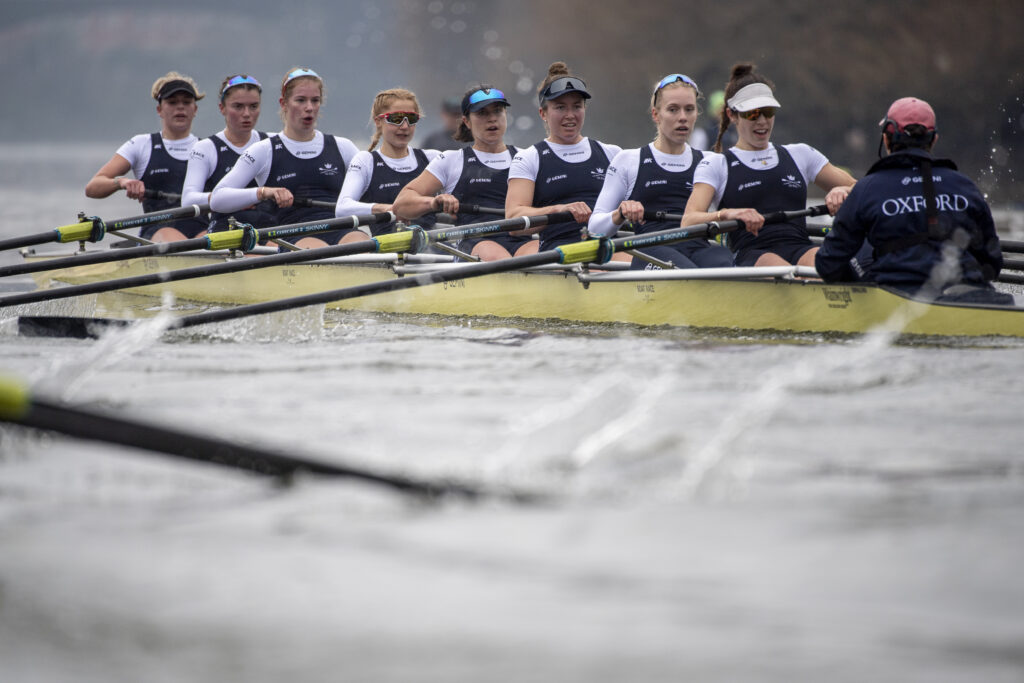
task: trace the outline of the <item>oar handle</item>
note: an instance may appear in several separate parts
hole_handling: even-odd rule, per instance
[[[781,222],[793,218],[818,216],[828,213],[827,205],[816,205],[803,210],[772,212],[765,215],[765,223]],[[650,221],[681,221],[684,215],[662,211],[644,210],[644,219]]]
[[[391,212],[381,212],[379,213],[347,216],[301,223],[291,224],[258,230],[259,238],[263,240],[292,238],[321,233],[340,229],[353,228],[365,225],[384,224],[394,221],[396,215]]]
[[[308,208],[321,208],[336,209],[336,203],[327,201],[317,200],[306,198],[299,198],[297,197],[293,199],[293,206]]]
[[[428,243],[447,242],[464,239],[483,237],[506,232],[518,231],[573,219],[571,212],[561,212],[493,221],[486,221],[477,223],[430,230],[420,230],[421,239],[417,241],[415,251],[422,251]],[[387,250],[382,246],[382,251]]]
[[[710,239],[719,234],[745,228],[745,223],[741,220],[729,220],[727,221],[712,221],[685,227],[675,228],[609,240],[605,238],[589,242],[600,242],[596,250],[596,257],[591,255],[595,247],[585,242],[563,247],[567,255],[563,263],[594,260],[600,263],[607,262],[614,253],[624,251],[700,238]],[[817,205],[800,210],[772,212],[764,215],[765,224],[781,222],[795,218],[821,215],[828,212],[826,205]]]
[[[501,208],[489,207],[474,204],[464,207],[465,212],[473,214],[505,216],[505,210]]]
[[[165,192],[165,191],[147,188],[144,192],[145,199],[159,199],[180,201],[182,196],[181,194]]]

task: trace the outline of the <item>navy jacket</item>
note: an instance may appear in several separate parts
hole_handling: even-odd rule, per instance
[[[924,150],[910,149],[881,158],[856,185],[836,215],[833,225],[816,257],[816,267],[820,276],[827,282],[866,280],[903,287],[919,287],[927,281],[935,265],[941,262],[943,245],[958,228],[964,230],[966,245],[960,256],[961,275],[947,279],[946,284],[960,283],[985,285],[997,276],[1002,267],[1002,255],[991,212],[981,193],[971,180],[957,171],[953,161],[933,158]],[[930,237],[921,173],[921,159],[931,159],[937,220]],[[866,240],[873,248],[873,261],[861,278],[854,273],[850,262]]]

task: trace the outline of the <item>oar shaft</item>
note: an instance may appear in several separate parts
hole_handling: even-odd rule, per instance
[[[217,310],[176,318],[170,328],[189,328],[197,325],[220,322],[256,315],[278,312],[344,300],[391,292],[488,274],[511,271],[559,262],[560,255],[557,249],[498,261],[480,262],[393,279],[300,296]]]
[[[186,251],[206,249],[208,244],[206,236],[191,239],[123,249],[77,254],[70,257],[60,258],[17,264],[0,268],[0,277],[4,277],[86,265],[92,265],[155,255],[178,253]]]
[[[52,229],[47,231],[30,235],[0,240],[0,251],[24,248],[32,246],[50,243],[58,241],[58,237],[55,230]]]
[[[149,423],[119,418],[80,408],[34,399],[20,417],[8,416],[0,418],[28,427],[58,432],[78,438],[133,447],[180,458],[248,471],[262,475],[281,477],[301,472],[359,480],[388,487],[402,492],[433,496],[453,493],[474,498],[481,492],[471,487],[452,483],[433,483],[396,475],[386,475],[367,470],[280,453]]]
[[[252,258],[246,258],[206,265],[70,286],[19,293],[0,297],[0,307],[66,298],[179,281],[190,279],[233,273],[342,256],[374,252],[379,250],[379,242],[374,239]],[[389,213],[355,217],[357,225],[387,220]]]

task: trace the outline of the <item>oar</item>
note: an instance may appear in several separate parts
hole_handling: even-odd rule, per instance
[[[173,319],[167,329],[178,329],[355,298],[457,280],[557,263],[607,262],[615,251],[636,249],[697,238],[708,238],[743,227],[742,221],[711,222],[683,228],[678,228],[611,240],[604,238],[572,243],[547,251],[495,261],[466,264],[409,276],[295,297],[206,312]],[[21,316],[18,320],[20,334],[28,336],[96,336],[105,326],[125,326],[128,321],[97,318],[79,318],[59,316]],[[520,222],[518,230],[554,222],[571,218],[567,211],[556,214],[510,219],[501,222]],[[820,215],[827,210],[824,206],[814,206],[804,210],[769,214],[764,217],[767,224],[797,217]],[[438,230],[430,232],[443,234],[451,231]]]
[[[92,241],[97,242],[102,240],[107,232],[188,218],[194,218],[209,210],[208,205],[204,204],[171,209],[139,215],[108,222],[96,217],[86,217],[81,214],[79,222],[32,235],[7,239],[0,241],[0,251],[26,247],[55,242],[60,243]]]
[[[257,230],[249,226],[237,229],[211,233],[195,238],[122,249],[89,253],[28,263],[22,263],[0,268],[0,277],[68,268],[77,266],[113,262],[150,256],[170,254],[196,250],[237,250],[247,251],[252,250],[261,239],[280,239],[320,233],[332,230],[393,221],[393,214],[388,212],[363,216],[352,216],[301,223]]]
[[[483,496],[504,497],[520,502],[535,502],[544,499],[543,495],[524,492],[496,490],[489,491],[473,485],[451,481],[431,481],[384,473],[338,463],[326,462],[284,453],[135,419],[116,416],[34,396],[27,386],[15,380],[0,377],[0,421],[60,433],[74,437],[132,447],[194,461],[205,462],[274,477],[288,477],[300,473],[352,479],[395,489],[401,492],[433,497],[444,495],[456,495],[475,499]]]
[[[0,297],[0,308],[13,305],[39,302],[197,278],[232,273],[356,254],[409,252],[423,249],[424,240],[431,243],[522,228],[523,222],[517,218],[503,221],[491,221],[426,231],[421,235],[414,230],[381,235],[368,240],[252,258],[248,258],[200,266],[56,288],[17,293]],[[572,215],[560,213],[546,216],[548,220],[561,220]],[[393,214],[387,213],[360,218],[380,217],[379,222],[387,222]],[[531,224],[538,223],[535,216]]]

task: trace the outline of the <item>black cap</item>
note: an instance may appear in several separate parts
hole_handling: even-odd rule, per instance
[[[555,99],[563,95],[575,92],[579,94],[585,99],[590,99],[591,95],[586,89],[586,83],[581,78],[574,76],[563,76],[555,79],[539,93],[538,98],[541,105],[547,100]]]
[[[190,95],[195,99],[200,99],[195,89],[191,84],[183,80],[177,79],[169,81],[162,86],[159,91],[156,98],[158,102],[178,92],[184,92]]]

